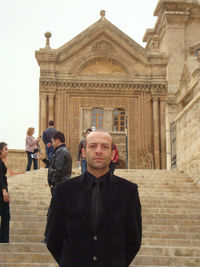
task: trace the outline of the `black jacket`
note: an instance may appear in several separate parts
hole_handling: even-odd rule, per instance
[[[0,158],[0,189],[2,192],[2,189],[6,189],[7,191],[8,187],[6,174],[7,172],[7,168],[2,160]]]
[[[49,186],[56,186],[54,185],[62,181],[71,177],[72,167],[72,159],[69,151],[66,147],[65,144],[63,144],[56,148],[52,157],[50,161],[49,160],[48,176],[48,180]],[[47,160],[44,160],[45,163],[47,163]]]
[[[2,208],[3,198],[3,194],[2,189],[6,189],[8,192],[8,187],[6,174],[7,172],[7,168],[2,160],[0,158],[0,213],[1,215]]]
[[[46,228],[47,238],[47,247],[57,262],[60,266],[89,267],[97,266],[100,267],[127,267],[136,255],[141,245],[142,229],[141,209],[137,185],[122,178],[110,174],[106,187],[103,193],[103,200],[104,206],[102,218],[98,223],[97,230],[95,234],[91,232],[90,212],[91,196],[91,190],[85,178],[86,174],[73,178],[63,183],[59,183],[56,187],[55,193],[53,196],[50,207],[51,212],[49,214]]]

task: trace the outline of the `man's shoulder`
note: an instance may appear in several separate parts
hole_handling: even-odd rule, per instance
[[[61,154],[59,153],[68,154],[70,155],[70,153],[66,146],[67,145],[63,145],[59,146],[55,151],[55,154],[59,154],[57,153]]]
[[[51,133],[58,131],[53,127],[50,127],[46,129],[45,132],[48,133],[50,132]]]
[[[81,180],[82,176],[82,175],[78,176],[77,176],[66,180],[57,184],[57,187],[61,189],[61,190],[65,190],[67,188],[71,189],[72,187],[76,186],[81,183],[82,179]]]
[[[127,188],[131,188],[129,189],[133,188],[137,188],[138,186],[137,184],[122,177],[121,177],[114,175],[113,174],[113,179],[115,180],[121,185]]]

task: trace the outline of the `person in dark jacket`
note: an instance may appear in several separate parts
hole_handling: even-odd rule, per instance
[[[87,161],[87,171],[82,175],[56,185],[55,192],[52,198],[51,205],[51,209],[48,218],[46,228],[47,240],[46,245],[52,255],[60,267],[92,267],[96,266],[101,267],[128,267],[141,247],[142,227],[141,208],[137,186],[136,184],[114,175],[109,170],[109,165],[114,155],[114,151],[112,151],[112,138],[109,133],[101,131],[94,131],[86,137],[86,146],[83,150],[83,154]]]
[[[72,169],[72,160],[71,155],[65,144],[65,138],[64,134],[58,131],[56,131],[56,132],[52,137],[51,141],[54,149],[54,153],[50,160],[46,159],[42,159],[42,157],[38,154],[39,159],[40,159],[44,160],[42,161],[49,166],[48,171],[48,183],[51,189],[51,191],[52,195],[56,184],[70,178],[71,177]]]
[[[71,177],[72,169],[72,160],[71,155],[69,151],[66,147],[65,144],[65,138],[64,134],[58,131],[52,136],[52,139],[51,141],[54,148],[54,153],[50,161],[47,159],[43,159],[40,154],[38,154],[38,158],[43,160],[43,162],[49,166],[48,171],[48,183],[50,187],[51,193],[53,196],[55,188],[56,184],[57,184],[66,180],[70,178]],[[46,231],[45,229],[44,237],[45,237],[43,241],[42,242],[46,243]],[[50,212],[51,208],[50,206],[47,213],[47,218]]]
[[[10,201],[10,198],[8,192],[8,186],[6,174],[7,172],[7,168],[4,162],[6,160],[8,152],[7,145],[5,142],[0,142],[0,214],[1,218],[0,237],[0,243],[9,243],[9,231],[10,211],[9,205]]]
[[[50,160],[52,157],[54,152],[54,148],[53,148],[51,140],[52,140],[52,136],[56,133],[57,130],[54,127],[54,122],[55,121],[51,120],[49,122],[49,127],[43,132],[42,137],[43,143],[44,141],[46,152],[47,158],[50,162]],[[48,164],[46,164],[46,168],[48,168]]]

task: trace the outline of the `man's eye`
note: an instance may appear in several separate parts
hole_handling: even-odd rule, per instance
[[[93,144],[88,147],[92,148],[95,148],[96,147],[95,144]]]

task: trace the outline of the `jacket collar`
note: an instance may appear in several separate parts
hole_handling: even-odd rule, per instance
[[[66,147],[66,145],[64,144],[59,145],[61,146],[56,147],[56,150],[55,148],[54,152],[61,147]]]

